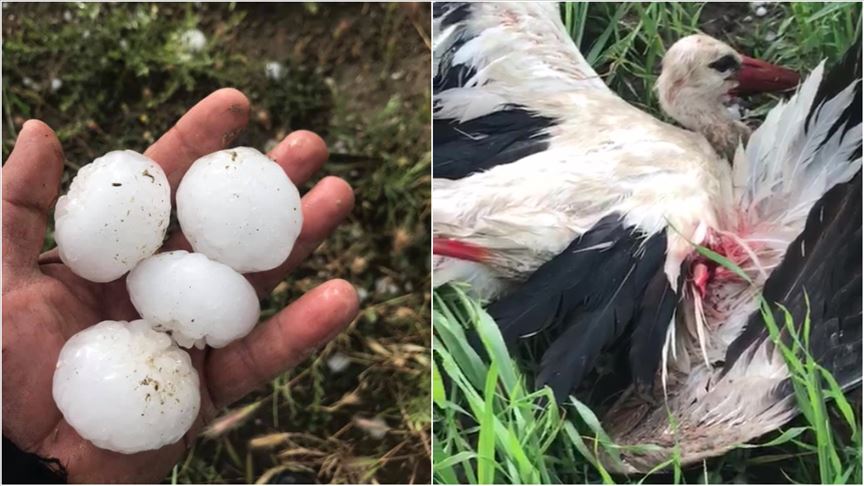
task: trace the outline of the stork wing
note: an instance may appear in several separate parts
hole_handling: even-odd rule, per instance
[[[547,148],[548,129],[557,123],[553,110],[544,110],[544,103],[554,103],[555,94],[577,90],[609,90],[583,57],[567,34],[561,19],[557,3],[524,2],[520,3],[435,3],[433,12],[434,134],[433,175],[439,178],[458,179],[478,171],[514,161]]]
[[[861,198],[862,126],[861,37],[839,63],[824,77],[821,63],[793,99],[773,110],[763,126],[753,134],[745,157],[735,159],[741,165],[736,174],[738,203],[750,226],[764,228],[763,235],[784,254],[782,262],[771,274],[764,286],[764,297],[771,304],[779,303],[789,310],[795,323],[799,325],[808,317],[811,321],[811,352],[845,387],[861,381]],[[724,373],[746,372],[748,364],[768,336],[762,317],[758,312],[751,316],[744,330],[727,349]],[[777,310],[775,320],[784,322],[782,312]],[[788,386],[777,391],[790,394]]]

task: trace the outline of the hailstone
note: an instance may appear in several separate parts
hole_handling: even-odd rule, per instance
[[[228,266],[214,261],[202,254],[183,251],[174,251],[159,254],[145,259],[134,268],[127,277],[127,288],[133,304],[143,318],[161,330],[171,331],[172,336],[179,345],[186,347],[194,345],[202,349],[205,343],[217,349],[248,334],[258,321],[260,307],[256,292],[246,278]]]
[[[66,342],[60,353],[53,380],[53,397],[65,420],[84,438],[101,448],[129,454],[159,448],[177,441],[187,432],[197,417],[200,405],[199,379],[188,354],[174,345],[168,335],[155,331],[143,319],[128,323],[121,321],[103,321],[76,334]]]
[[[110,152],[81,168],[73,180],[67,194],[58,199],[55,209],[55,236],[61,260],[77,275],[94,282],[107,282],[119,278],[144,258],[153,254],[162,244],[169,222],[171,207],[170,185],[163,170],[152,160],[134,151],[124,150]]]
[[[303,221],[298,190],[279,165],[254,148],[239,147],[209,154],[195,161],[182,179],[176,195],[178,219],[184,234],[196,252],[202,253],[241,272],[263,271],[275,268],[287,259],[300,232]]]

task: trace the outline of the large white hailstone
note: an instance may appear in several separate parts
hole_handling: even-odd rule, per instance
[[[128,454],[155,449],[177,442],[189,429],[197,417],[200,405],[199,379],[188,354],[175,345],[167,334],[154,331],[144,319],[128,323],[124,321],[103,321],[76,334],[66,342],[60,353],[53,380],[53,397],[65,420],[84,438],[101,448]]]
[[[209,154],[195,161],[184,176],[176,193],[177,213],[182,230],[194,250],[244,273],[274,269],[287,259],[300,232],[303,220],[299,192],[280,166],[257,150],[246,147],[238,147]]]
[[[162,245],[171,213],[170,187],[163,170],[152,160],[132,150],[110,152],[81,168],[73,180],[68,193],[58,199],[55,209],[55,237],[61,259],[77,275],[95,282],[107,282],[119,278],[144,258],[151,255]]]
[[[183,251],[174,251],[159,254],[145,259],[134,268],[127,277],[127,287],[133,304],[143,318],[161,330],[171,331],[173,339],[180,345],[186,347],[195,346],[202,348],[205,343],[217,349],[248,334],[258,321],[260,306],[255,290],[245,277],[226,265],[211,260],[202,254]]]

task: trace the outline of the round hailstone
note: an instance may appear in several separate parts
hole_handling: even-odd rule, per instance
[[[195,346],[202,348],[205,343],[217,349],[248,334],[257,322],[260,310],[258,298],[251,284],[240,274],[226,265],[211,260],[202,254],[183,251],[174,251],[159,254],[145,259],[134,268],[127,277],[127,287],[133,304],[143,318],[161,330],[171,331],[173,337],[178,344],[185,347]]]
[[[183,32],[180,37],[180,44],[183,49],[190,52],[196,52],[200,51],[206,47],[207,38],[205,34],[198,29],[189,29]]]
[[[144,258],[151,255],[161,246],[169,222],[171,207],[169,183],[162,169],[152,160],[133,151],[111,151],[81,168],[73,180],[68,193],[58,199],[55,209],[55,237],[61,259],[77,275],[94,282],[107,282],[119,278]]]
[[[174,345],[167,334],[156,332],[143,319],[127,323],[123,321],[104,321],[73,335],[61,350],[53,380],[53,397],[65,420],[84,438],[101,448],[128,454],[160,448],[178,441],[189,429],[197,417],[200,405],[199,379],[188,354]]]
[[[257,150],[246,147],[239,147],[209,154],[195,161],[183,178],[176,194],[178,219],[184,234],[196,252],[202,253],[241,272],[263,271],[275,268],[287,259],[302,227],[302,217],[299,192],[280,166]]]

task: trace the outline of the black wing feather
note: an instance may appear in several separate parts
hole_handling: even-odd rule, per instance
[[[593,365],[602,350],[606,349],[635,325],[643,337],[653,336],[662,327],[664,334],[674,311],[675,296],[657,295],[659,275],[665,279],[663,269],[666,247],[665,231],[648,237],[623,224],[618,214],[605,217],[559,255],[543,265],[521,286],[513,292],[489,306],[487,310],[499,325],[506,342],[512,345],[521,337],[555,327],[563,329],[544,354],[536,381],[538,386],[550,385],[559,401],[565,401],[570,391],[578,385]],[[657,350],[648,350],[656,340],[649,339],[630,353],[635,365],[653,375],[659,364],[662,339]],[[601,244],[609,245],[598,249]]]
[[[547,130],[558,122],[550,117],[542,116],[524,107],[510,105],[480,117],[464,121],[440,116],[441,105],[439,100],[435,100],[433,108],[434,124],[433,176],[437,178],[458,179],[500,165],[514,162],[532,154],[546,150],[549,146]],[[465,87],[466,82],[476,73],[476,67],[463,63],[453,64],[454,55],[463,45],[474,37],[466,27],[471,21],[473,5],[464,3],[436,3],[432,12],[441,29],[454,28],[455,40],[440,52],[436,52],[438,67],[433,79],[433,91],[437,95],[448,90]]]
[[[631,375],[636,383],[644,388],[650,389],[653,385],[657,366],[646,366],[646,363],[660,363],[663,349],[669,325],[673,318],[684,279],[684,272],[680,276],[677,285],[677,289],[673,289],[669,282],[666,274],[661,266],[655,273],[648,284],[642,297],[637,314],[637,318],[631,338],[630,356],[631,370]]]
[[[469,121],[461,122],[450,119],[435,119],[433,125],[434,133],[433,176],[437,178],[459,179],[474,173],[519,160],[529,155],[546,150],[549,147],[547,129],[555,124],[555,119],[541,116],[524,109],[512,107],[509,109],[495,112]]]
[[[609,251],[585,251],[584,249],[611,242],[615,242],[617,233],[621,232],[618,215],[612,215],[603,219],[578,239],[573,241],[562,253],[539,267],[525,282],[509,294],[488,306],[487,311],[496,321],[506,342],[511,345],[521,337],[539,332],[567,315],[582,302],[578,300],[565,298],[570,295],[587,296],[593,288],[599,290],[599,286],[594,286],[598,264],[615,263],[615,254]]]

